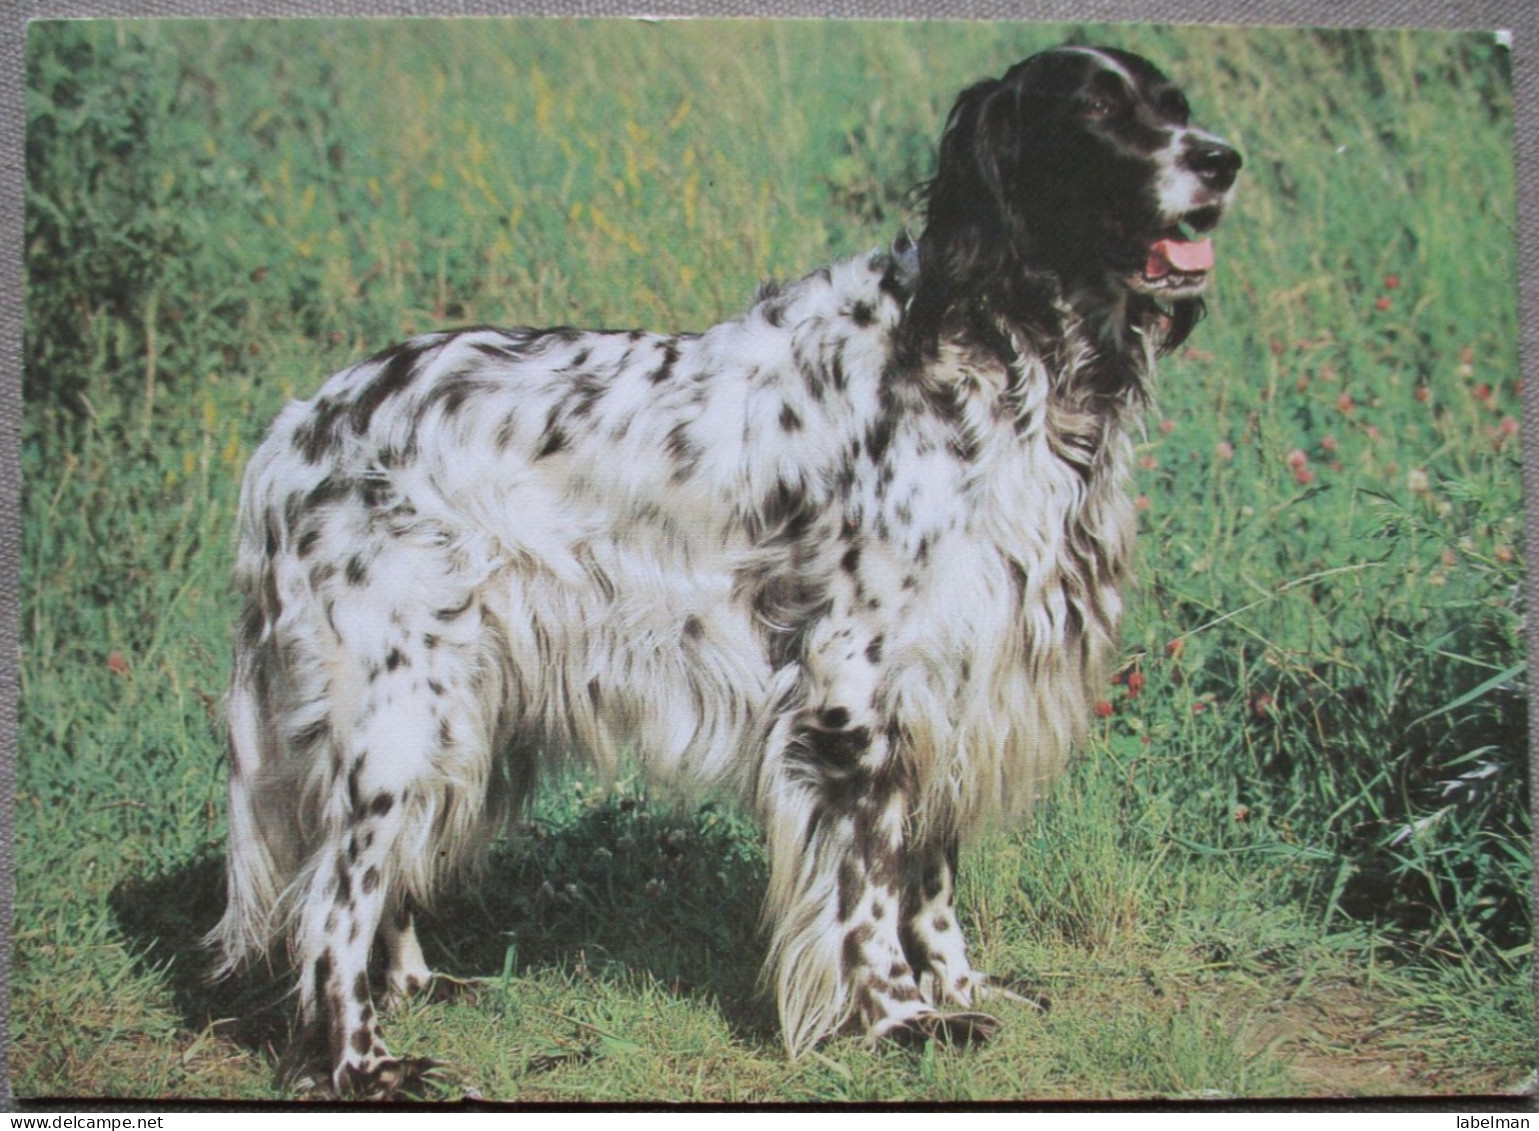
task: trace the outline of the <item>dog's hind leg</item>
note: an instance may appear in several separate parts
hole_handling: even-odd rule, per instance
[[[369,978],[368,961],[377,934],[386,946],[391,987],[427,977],[410,919],[398,919],[399,912],[430,900],[448,873],[486,839],[497,688],[495,668],[485,663],[469,626],[458,643],[447,636],[444,612],[391,613],[396,604],[368,592],[366,577],[355,583],[356,599],[337,602],[331,619],[342,646],[332,664],[330,733],[332,746],[315,803],[322,819],[301,901],[296,942],[304,1039],[313,1061],[322,1061],[336,1093],[376,1097],[419,1086],[432,1061],[393,1057],[382,1038]],[[469,603],[446,611],[458,617],[480,617]]]
[[[312,1063],[300,1067],[325,1070],[329,1086],[338,1094],[381,1098],[418,1082],[430,1063],[393,1057],[386,1048],[374,1007],[368,973],[369,954],[390,897],[392,852],[406,825],[403,806],[393,792],[379,788],[366,797],[323,848],[324,855],[312,877],[299,927],[300,995],[303,1026],[300,1041]]]

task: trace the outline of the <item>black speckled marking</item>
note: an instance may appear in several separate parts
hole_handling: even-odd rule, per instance
[[[840,730],[848,726],[851,716],[848,708],[837,706],[821,710],[818,720],[820,727],[827,730]]]
[[[551,425],[547,430],[541,443],[535,453],[535,459],[543,459],[557,454],[567,449],[570,443],[568,435],[560,426]]]
[[[418,373],[419,362],[436,344],[408,342],[377,355],[374,361],[384,363],[381,371],[359,394],[348,411],[349,421],[355,433],[362,435],[368,431],[374,414],[386,401],[407,389]]]

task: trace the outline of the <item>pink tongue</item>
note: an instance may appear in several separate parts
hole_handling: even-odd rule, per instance
[[[1185,241],[1167,238],[1155,242],[1150,248],[1145,273],[1149,278],[1159,278],[1173,271],[1187,274],[1205,272],[1213,267],[1214,257],[1211,240]]]

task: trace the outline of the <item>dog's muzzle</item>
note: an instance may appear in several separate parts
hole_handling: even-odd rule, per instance
[[[1201,203],[1176,217],[1161,229],[1149,244],[1143,267],[1130,281],[1133,288],[1144,293],[1176,298],[1194,296],[1203,290],[1216,260],[1212,243],[1204,234],[1219,225],[1243,161],[1238,151],[1216,139],[1207,138],[1183,152],[1179,163],[1183,174],[1199,182],[1191,196]]]

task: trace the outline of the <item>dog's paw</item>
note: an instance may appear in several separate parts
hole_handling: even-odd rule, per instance
[[[384,1100],[425,1098],[443,1066],[442,1062],[422,1057],[385,1057],[363,1065],[345,1064],[338,1070],[335,1080],[335,1092],[339,1098],[363,1100]]]
[[[988,1014],[976,1011],[961,1011],[949,1013],[932,1012],[919,1013],[895,1025],[880,1035],[884,1038],[905,1046],[921,1046],[932,1041],[959,1047],[981,1045],[996,1036],[1002,1027],[1001,1021]]]
[[[333,1068],[318,1027],[308,1025],[298,1033],[280,1060],[277,1072],[277,1083],[280,1088],[304,1097],[323,1100],[341,1099],[372,1100],[423,1097],[435,1081],[441,1062],[427,1058],[400,1058],[387,1055],[370,1057],[362,1062],[349,1060]]]

